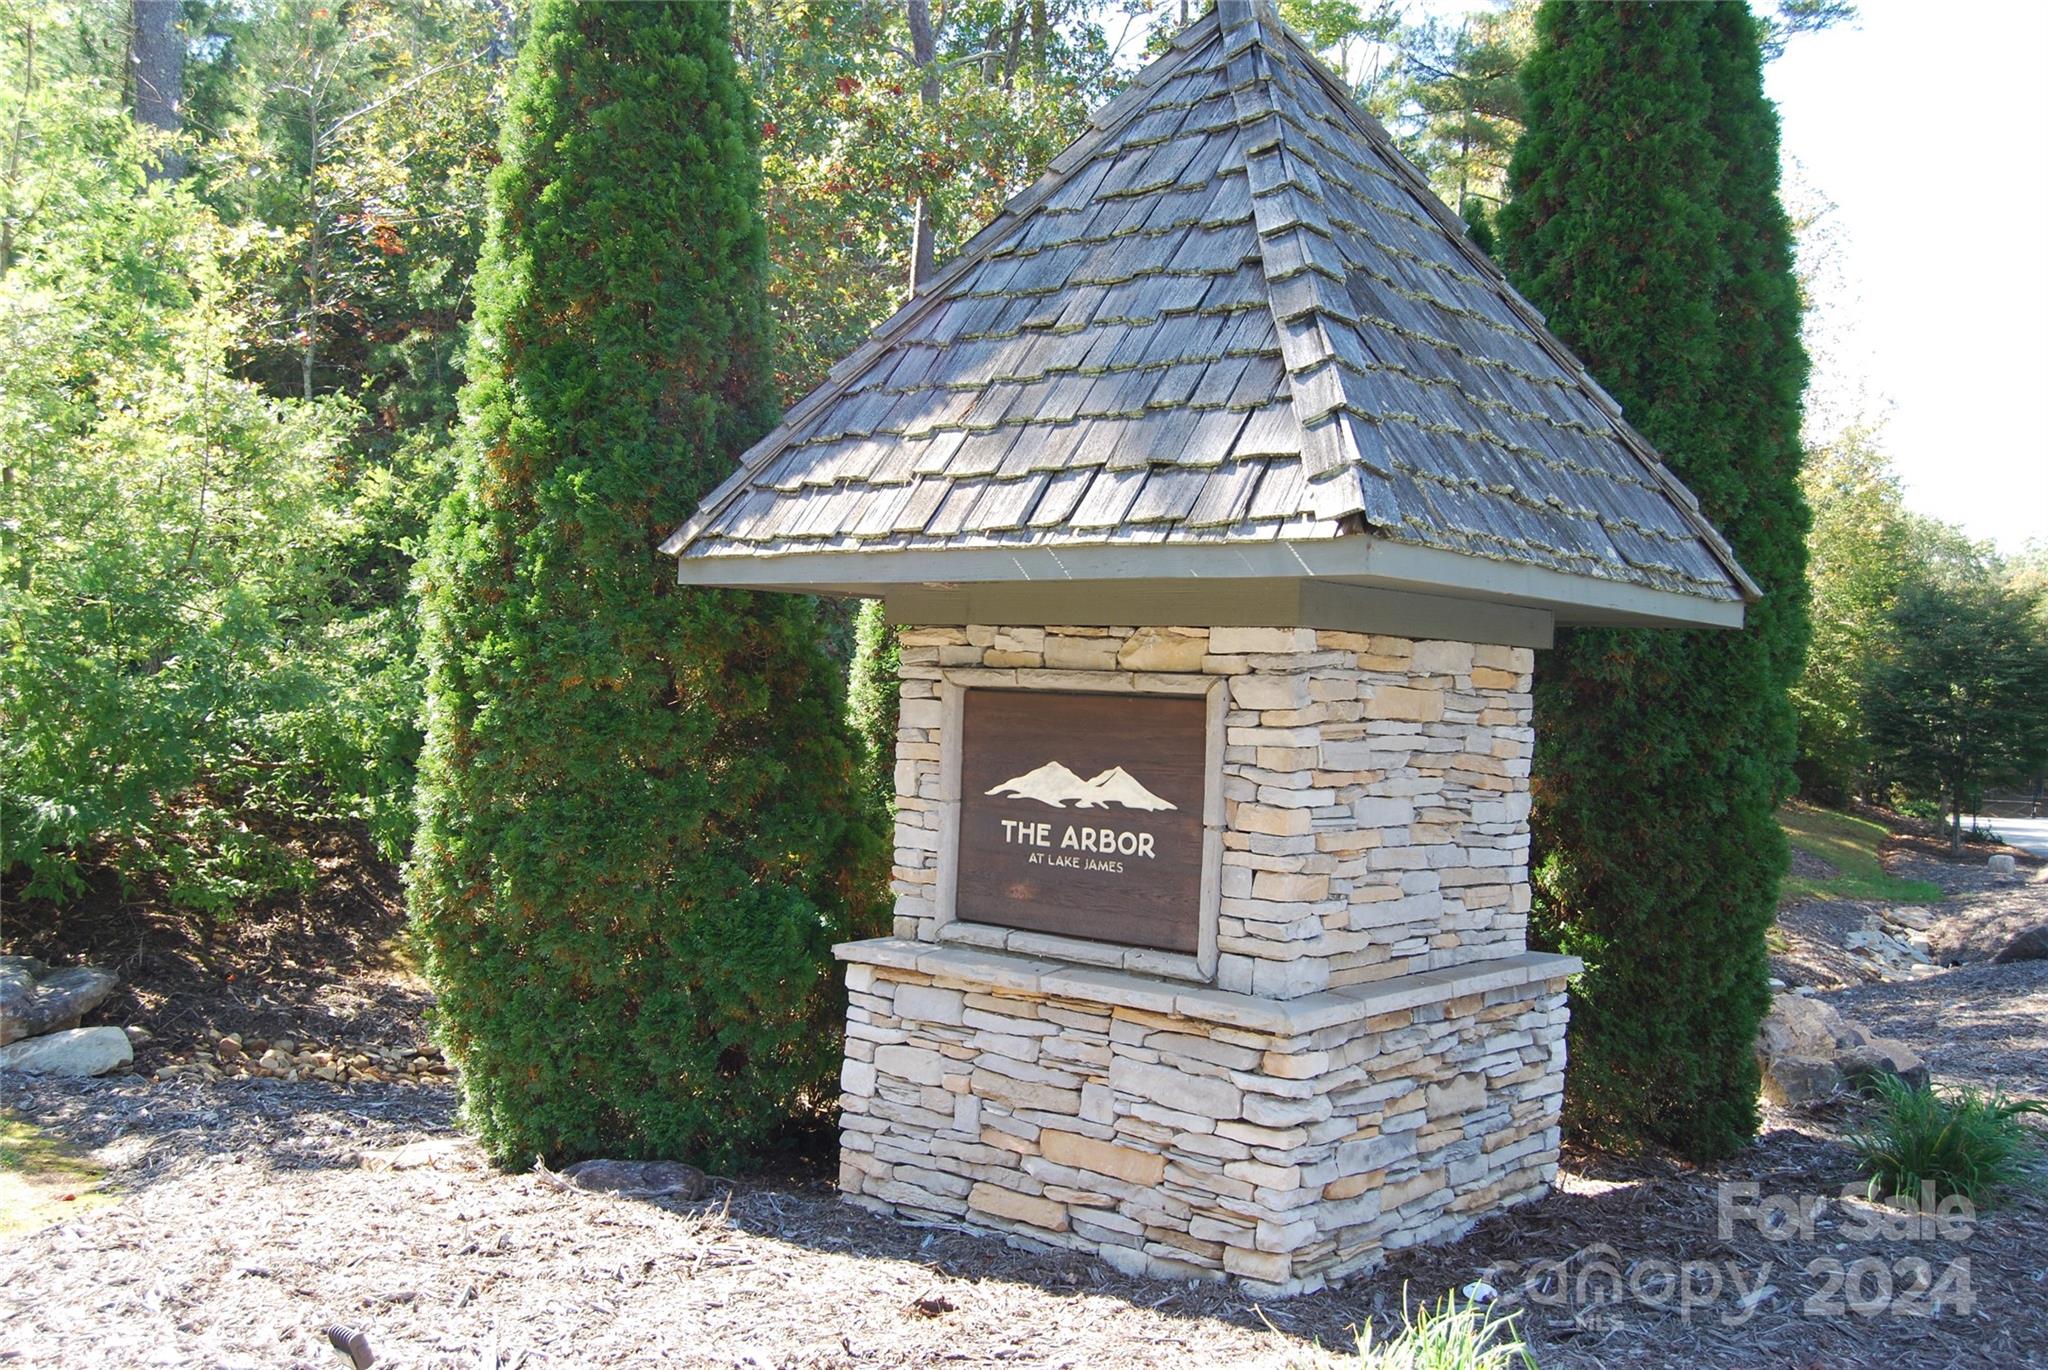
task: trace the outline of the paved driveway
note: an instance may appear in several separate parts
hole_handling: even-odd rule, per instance
[[[1975,820],[1980,824],[1991,828],[2008,842],[2041,857],[2048,858],[2048,817],[2040,818],[1993,817]]]

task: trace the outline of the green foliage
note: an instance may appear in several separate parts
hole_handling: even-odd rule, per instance
[[[865,787],[882,822],[893,822],[895,803],[895,762],[900,700],[898,688],[900,649],[895,630],[887,624],[882,601],[862,601],[856,621],[855,648],[849,674],[848,721],[862,748],[862,771]]]
[[[1802,568],[1806,516],[1797,486],[1799,405],[1806,372],[1788,226],[1777,200],[1776,116],[1763,98],[1756,31],[1743,7],[1547,4],[1538,12],[1536,49],[1523,70],[1527,128],[1511,163],[1513,198],[1498,223],[1510,275],[1664,454],[1765,592],[1743,632],[1567,631],[1537,669],[1533,928],[1539,941],[1587,959],[1574,993],[1567,1121],[1581,1135],[1610,1145],[1655,1140],[1696,1156],[1726,1155],[1754,1133],[1758,1077],[1750,1042],[1768,1002],[1766,937],[1788,855],[1773,813],[1789,785],[1794,730],[1786,690],[1799,671],[1807,636]]]
[[[1986,1095],[1968,1088],[1951,1094],[1912,1087],[1893,1076],[1877,1079],[1878,1102],[1874,1116],[1848,1139],[1862,1166],[1870,1171],[1868,1194],[1873,1199],[1894,1196],[1918,1198],[1929,1184],[1938,1199],[1958,1194],[1980,1208],[1989,1206],[2003,1190],[2041,1187],[2042,1148],[2022,1121],[2029,1114],[2048,1114],[2048,1102],[2008,1100],[2000,1091]]]
[[[990,218],[1085,127],[1088,111],[1107,96],[1116,71],[1096,5],[1081,0],[933,5],[940,97],[932,109],[921,102],[903,5],[868,5],[857,0],[740,0],[734,15],[735,44],[761,116],[771,304],[779,323],[778,393],[787,402],[808,391],[907,296],[911,214],[920,193],[931,197],[939,260]]]
[[[1870,430],[1855,428],[1810,451],[1801,480],[1814,515],[1809,537],[1813,643],[1806,667],[1793,692],[1799,731],[1798,771],[1801,795],[1819,803],[1839,803],[1868,788],[1871,756],[1861,701],[1863,685],[1882,647],[1898,594],[1916,567],[1914,530],[1896,478]]]
[[[365,736],[380,729],[357,647],[374,626],[338,611],[344,574],[338,549],[357,533],[350,496],[335,474],[355,410],[344,400],[279,402],[235,374],[231,362],[245,327],[228,270],[242,239],[178,189],[143,190],[139,152],[90,29],[45,27],[49,15],[15,13],[6,32],[7,87],[35,93],[16,107],[23,143],[54,164],[6,184],[30,206],[11,217],[10,266],[0,277],[0,465],[7,467],[5,535],[0,550],[0,868],[26,874],[29,893],[56,896],[78,887],[82,865],[105,860],[129,880],[156,884],[175,905],[214,912],[311,877],[273,838],[280,821],[380,816],[378,804],[335,778],[388,780]],[[34,184],[49,169],[63,184]]]
[[[1456,1294],[1447,1294],[1435,1308],[1404,1306],[1400,1331],[1389,1340],[1377,1341],[1368,1322],[1355,1356],[1325,1357],[1310,1363],[1320,1370],[1513,1370],[1514,1366],[1534,1370],[1538,1362],[1516,1334],[1514,1315],[1494,1316],[1478,1305],[1461,1301]]]
[[[477,298],[461,464],[420,572],[429,696],[411,896],[448,1050],[461,1065],[466,1118],[498,1161],[677,1154],[729,1165],[823,1093],[839,1061],[830,943],[876,932],[883,849],[859,792],[857,744],[843,726],[844,682],[820,649],[813,604],[800,598],[680,590],[656,544],[768,426],[774,411],[753,109],[734,68],[725,7],[684,3],[599,6],[544,0],[516,67]]]
[[[1867,677],[1860,701],[1878,774],[1914,798],[1940,797],[1952,818],[1954,846],[1960,850],[1962,813],[1976,808],[1987,786],[2030,779],[2048,760],[2048,641],[2034,601],[1995,580],[1956,577],[1945,583],[1922,577],[1904,586],[1890,615],[1886,644]]]
[[[1466,201],[1461,211],[1461,217],[1466,227],[1467,234],[1478,248],[1489,256],[1498,256],[1498,241],[1492,218],[1489,214],[1484,203],[1475,199]]]
[[[1503,202],[1509,157],[1522,127],[1523,103],[1519,71],[1533,41],[1534,3],[1521,0],[1500,10],[1472,12],[1454,24],[1435,16],[1403,32],[1398,93],[1405,107],[1406,149],[1445,202],[1463,213]]]
[[[1850,815],[1793,803],[1780,809],[1778,819],[1792,847],[1833,865],[1838,873],[1832,879],[1788,873],[1781,884],[1780,904],[1813,898],[1876,900],[1891,903],[1929,903],[1945,897],[1939,886],[1929,881],[1899,879],[1884,871],[1879,850],[1888,833],[1882,825]]]

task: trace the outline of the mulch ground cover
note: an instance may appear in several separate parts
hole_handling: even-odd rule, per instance
[[[128,888],[104,869],[90,874],[86,894],[63,905],[20,898],[16,887],[0,888],[0,950],[62,964],[90,963],[116,970],[122,982],[88,1021],[140,1027],[150,1036],[137,1049],[137,1068],[146,1072],[215,1044],[223,1036],[406,1048],[425,1044],[431,992],[397,954],[406,921],[400,875],[357,826],[326,826],[276,834],[318,873],[312,889],[236,910],[230,919],[170,910],[154,888]]]
[[[0,1366],[335,1366],[323,1329],[333,1323],[363,1331],[382,1366],[1211,1366],[1323,1364],[1370,1321],[1385,1336],[1405,1307],[1484,1280],[1547,1366],[2048,1366],[2048,1202],[2024,1193],[1967,1220],[1922,1218],[1844,1195],[1857,1171],[1845,1138],[1865,1106],[1841,1098],[1802,1112],[1772,1111],[1760,1141],[1721,1166],[1568,1153],[1558,1193],[1485,1223],[1456,1245],[1396,1252],[1384,1269],[1341,1290],[1261,1306],[1226,1286],[1133,1281],[1079,1257],[1021,1249],[958,1229],[884,1221],[839,1202],[814,1165],[768,1179],[719,1180],[704,1201],[640,1200],[574,1190],[547,1173],[497,1173],[456,1130],[452,1088],[264,1079],[59,1081],[0,1074],[0,1106],[107,1168],[114,1203],[0,1243]],[[105,913],[98,946],[126,955],[136,983],[129,1004],[174,1042],[229,1031],[418,1039],[426,993],[385,956],[396,919],[395,886],[355,902],[356,922],[301,935],[289,908],[261,925],[186,942],[158,924],[139,936]],[[1861,985],[1826,995],[1847,1015],[1919,1048],[1942,1085],[1972,1084],[2048,1098],[2048,965],[1971,963],[1917,982]],[[2048,921],[2048,881],[1995,887],[1958,868],[1938,917],[1970,922],[1989,900],[2011,905],[1999,917]]]

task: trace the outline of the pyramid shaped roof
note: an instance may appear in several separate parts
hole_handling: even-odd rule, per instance
[[[1740,604],[1758,593],[1687,490],[1450,214],[1379,126],[1261,0],[1222,0],[1093,118],[1090,129],[772,431],[666,543],[685,582],[875,591],[896,583],[1295,575],[1596,609],[1562,621],[1740,622]]]

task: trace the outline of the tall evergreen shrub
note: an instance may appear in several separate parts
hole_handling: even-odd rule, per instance
[[[900,648],[895,631],[887,622],[882,600],[863,600],[856,614],[854,650],[849,668],[848,710],[850,723],[861,744],[864,781],[878,822],[892,823],[895,804],[895,760],[900,711],[899,680]]]
[[[824,1088],[839,1061],[829,943],[873,931],[882,847],[864,811],[840,674],[823,653],[809,600],[680,589],[657,544],[773,419],[754,113],[734,67],[724,4],[586,4],[541,0],[514,77],[479,281],[461,466],[420,573],[428,696],[420,820],[409,888],[446,1045],[461,1068],[466,1120],[500,1163],[604,1154],[734,1162]]]
[[[1537,47],[1524,69],[1528,127],[1510,167],[1514,198],[1498,224],[1509,273],[1688,484],[1766,594],[1742,631],[1577,630],[1564,633],[1537,667],[1534,846],[1538,940],[1587,959],[1573,1007],[1567,1122],[1585,1138],[1614,1145],[1652,1140],[1700,1157],[1728,1154],[1755,1132],[1758,1077],[1751,1042],[1768,1003],[1766,935],[1788,853],[1772,813],[1789,786],[1793,722],[1786,694],[1805,652],[1804,507],[1797,484],[1799,406],[1806,373],[1786,221],[1777,200],[1776,116],[1762,95],[1756,24],[1744,6],[1549,3],[1537,15]]]

